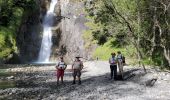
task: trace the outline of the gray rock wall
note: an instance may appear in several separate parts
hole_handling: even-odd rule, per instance
[[[90,59],[91,57],[89,53],[84,47],[84,43],[85,45],[82,35],[84,30],[85,30],[88,28],[83,24],[87,21],[84,14],[84,3],[82,2],[73,2],[69,0],[61,0],[60,3],[61,12],[61,16],[63,16],[63,19],[59,20],[61,21],[57,26],[56,33],[53,34],[59,34],[55,37],[60,36],[58,37],[59,41],[57,42],[57,46],[55,42],[53,45],[54,47],[54,44],[56,48],[55,49],[53,48],[52,60],[53,59],[54,59],[58,56],[64,55],[66,60],[69,62],[73,61],[75,56],[79,55],[80,56],[86,59]],[[57,12],[59,12],[58,9]],[[58,7],[57,5],[56,7]]]
[[[59,3],[56,5],[55,10],[56,16],[52,30],[53,30],[52,41],[53,41],[52,52],[51,56],[50,61],[57,61],[55,60],[61,56],[61,55],[66,57],[64,58],[69,62],[73,61],[75,56],[79,55],[80,56],[86,59],[90,59],[91,57],[91,51],[85,49],[84,46],[84,41],[82,37],[83,31],[87,29],[87,27],[83,24],[87,21],[84,14],[84,3],[82,2],[73,2],[73,0],[59,0]],[[33,9],[33,11],[27,15],[25,15],[24,21],[23,21],[18,33],[17,39],[17,43],[19,50],[19,56],[22,63],[33,62],[37,60],[40,49],[42,37],[42,32],[43,30],[42,25],[42,21],[45,15],[50,3],[50,0],[36,0],[38,8],[39,9]]]
[[[17,37],[17,44],[19,53],[20,63],[25,63],[33,61],[35,61],[37,58],[40,46],[41,40],[41,31],[42,29],[40,17],[41,11],[41,3],[40,1],[36,1],[37,5],[37,9],[33,9],[32,12],[25,13],[24,18],[23,16],[23,20],[18,32]]]

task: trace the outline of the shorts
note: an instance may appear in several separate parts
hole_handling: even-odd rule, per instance
[[[73,77],[77,77],[75,76],[80,77],[81,75],[81,70],[77,69],[74,69],[73,72]]]
[[[64,70],[62,69],[57,69],[57,77],[63,77],[64,75]]]

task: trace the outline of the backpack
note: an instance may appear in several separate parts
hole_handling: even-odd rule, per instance
[[[125,63],[125,58],[122,54],[122,61],[124,65]]]

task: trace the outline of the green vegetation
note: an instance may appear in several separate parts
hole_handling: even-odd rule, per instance
[[[0,76],[8,76],[10,74],[5,70],[7,69],[0,69]]]
[[[98,47],[94,53],[94,57],[101,57],[101,59],[108,59],[110,52],[114,52],[118,50],[122,51],[128,58],[132,58],[142,64],[149,64],[160,65],[165,67],[170,66],[170,58],[169,54],[170,50],[170,32],[169,28],[170,18],[170,12],[169,1],[151,0],[91,0],[93,1],[86,0],[85,4],[86,6],[87,17],[89,21],[87,25],[90,29],[84,34],[90,35],[90,39],[87,41],[89,45],[90,42],[97,41]],[[131,54],[127,56],[126,54]]]
[[[6,58],[10,56],[10,54],[15,53],[13,52],[17,53],[16,39],[18,30],[20,27],[20,26],[22,23],[24,16],[25,15],[37,6],[35,6],[35,1],[33,0],[0,0],[0,61],[2,61],[6,59]]]
[[[118,53],[116,52],[121,51],[124,56],[127,57],[128,57],[127,60],[130,56],[131,60],[132,58],[133,60],[134,56],[133,52],[135,52],[135,50],[129,46],[129,47],[124,48],[122,47],[118,47],[115,45],[113,45],[113,42],[116,40],[111,39],[103,45],[99,46],[95,51],[93,55],[94,58],[98,58],[97,57],[102,60],[108,60],[108,57],[109,59],[112,52]]]
[[[13,88],[15,87],[15,82],[11,81],[5,81],[1,82],[0,80],[0,89]]]

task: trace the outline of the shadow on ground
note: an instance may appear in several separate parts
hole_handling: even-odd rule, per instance
[[[143,92],[133,87],[135,86],[133,85],[141,86],[139,79],[144,76],[144,74],[139,72],[138,75],[135,72],[139,71],[141,69],[134,69],[130,70],[127,70],[124,74],[126,79],[122,80],[117,80],[119,81],[111,80],[109,79],[110,74],[109,73],[103,74],[105,75],[96,76],[88,78],[84,77],[84,79],[82,79],[82,84],[80,85],[77,84],[73,85],[71,80],[65,80],[64,84],[60,84],[58,85],[56,84],[56,80],[54,74],[56,73],[53,71],[49,72],[45,72],[39,73],[41,72],[31,73],[20,73],[21,78],[15,82],[17,83],[16,88],[13,89],[9,92],[13,92],[9,95],[5,98],[10,99],[15,98],[16,100],[20,100],[24,98],[27,99],[39,99],[46,98],[48,99],[53,98],[64,97],[73,99],[80,98],[92,99],[96,99],[102,94],[110,95],[115,94],[119,96],[120,95],[124,95],[125,92],[127,96],[127,94],[130,95],[139,95]],[[64,77],[68,77],[72,78],[70,73],[68,72]],[[137,75],[138,77],[138,81],[134,80]],[[46,81],[47,79],[51,79],[53,81]],[[82,72],[85,73],[85,72],[86,71]]]

